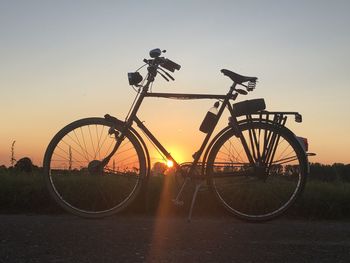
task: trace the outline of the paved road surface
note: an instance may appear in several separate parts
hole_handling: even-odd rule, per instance
[[[187,223],[183,217],[169,218],[160,218],[144,216],[137,217],[119,216],[101,220],[86,220],[68,215],[0,215],[0,263],[63,262],[200,262],[332,262],[350,262],[350,222],[312,221],[305,221],[281,219],[267,223],[257,224],[245,223],[228,217],[220,218],[195,217],[192,223]]]

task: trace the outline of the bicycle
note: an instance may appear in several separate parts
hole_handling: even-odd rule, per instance
[[[296,122],[302,122],[302,116],[296,112],[270,112],[265,110],[266,106],[263,99],[256,99],[232,103],[240,95],[245,95],[254,90],[258,78],[243,76],[226,69],[220,71],[234,82],[225,95],[207,94],[150,93],[150,88],[155,79],[159,75],[168,81],[174,79],[170,73],[180,70],[181,66],[167,58],[161,56],[165,51],[155,49],[150,51],[150,59],[144,59],[148,74],[144,80],[138,70],[128,74],[130,84],[138,92],[124,121],[107,114],[103,118],[95,117],[78,120],[66,126],[53,137],[46,150],[43,163],[46,183],[50,193],[57,203],[67,211],[79,216],[90,218],[105,217],[121,211],[133,202],[145,185],[150,173],[151,162],[149,153],[144,139],[146,136],[156,148],[170,161],[183,181],[176,197],[173,201],[176,205],[182,205],[183,190],[190,181],[196,182],[189,213],[190,220],[198,191],[204,184],[210,188],[221,205],[228,211],[241,219],[252,221],[263,221],[272,219],[284,213],[301,194],[304,188],[309,167],[306,139],[298,137],[285,126],[288,115],[294,115]],[[215,99],[214,110],[208,112],[200,128],[206,135],[198,151],[194,153],[192,162],[179,164],[136,115],[145,98],[163,98],[188,99]],[[229,124],[210,140],[216,126],[225,108],[230,112]],[[135,128],[135,124],[143,132],[144,138]]]

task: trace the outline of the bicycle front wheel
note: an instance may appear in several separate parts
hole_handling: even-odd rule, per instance
[[[307,161],[305,153],[300,144],[293,133],[286,128],[268,123],[254,122],[242,124],[239,128],[246,143],[246,147],[244,147],[241,138],[234,129],[230,129],[219,138],[213,146],[208,158],[207,165],[207,173],[209,176],[210,185],[218,201],[230,212],[242,219],[253,221],[260,221],[269,220],[278,216],[284,212],[293,204],[304,188],[307,170]]]
[[[115,153],[106,165],[101,165],[103,159],[111,153],[116,143],[121,126],[113,124],[102,118],[88,118],[76,121],[68,125],[56,134],[47,148],[44,159],[44,170],[47,187],[53,198],[66,210],[81,217],[95,218],[108,216],[120,211],[128,206],[135,198],[139,192],[146,173],[146,165],[144,153],[140,144],[133,134],[128,132]]]

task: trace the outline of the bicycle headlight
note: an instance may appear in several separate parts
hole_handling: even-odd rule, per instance
[[[139,72],[130,72],[132,73],[128,73],[128,78],[130,86],[131,85],[136,85],[142,81],[143,79],[143,78]]]

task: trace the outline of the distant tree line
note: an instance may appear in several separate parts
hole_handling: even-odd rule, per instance
[[[310,170],[309,179],[313,179],[318,180],[330,182],[339,181],[350,182],[350,164],[335,163],[331,165],[327,165],[318,163],[311,163],[310,166]]]
[[[318,180],[328,182],[333,182],[337,181],[350,182],[350,164],[335,163],[331,165],[322,164],[318,163],[310,163],[310,171],[308,179],[313,180]],[[152,171],[152,175],[162,175],[167,169],[166,164],[159,162],[154,164]],[[272,171],[277,173],[280,171]],[[292,169],[292,166],[287,169]],[[281,168],[280,166],[275,169]]]
[[[307,179],[314,180],[318,180],[328,182],[333,182],[337,181],[350,182],[350,164],[335,163],[331,165],[327,165],[318,163],[310,163],[310,173]],[[7,167],[4,165],[0,165],[0,171],[11,171],[20,172],[31,173],[35,171],[41,171],[41,168],[33,164],[30,158],[25,157],[18,160],[14,166]],[[156,162],[152,169],[152,175],[162,175],[167,169],[166,165],[160,162]]]
[[[15,164],[9,167],[7,167],[4,165],[0,165],[0,171],[12,172],[17,172],[32,173],[32,172],[41,170],[42,169],[35,165],[34,165],[29,157],[26,157],[19,159]]]

